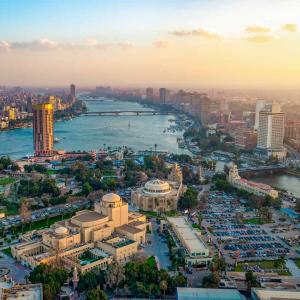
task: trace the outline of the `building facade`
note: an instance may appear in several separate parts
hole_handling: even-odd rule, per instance
[[[132,191],[131,198],[132,203],[137,207],[143,210],[148,211],[154,211],[159,213],[163,213],[169,211],[176,210],[178,200],[182,194],[184,189],[182,182],[182,174],[179,167],[176,163],[172,168],[167,181],[156,179],[148,181],[144,186],[136,189]]]
[[[257,145],[257,133],[254,131],[250,129],[246,128],[238,128],[235,133],[235,147],[238,149],[247,151],[251,151],[255,149]]]
[[[33,106],[33,124],[34,146],[35,156],[50,156],[53,154],[54,132],[53,134],[54,111],[53,105],[49,103],[42,104],[37,104]]]
[[[85,210],[77,212],[72,218],[55,223],[50,229],[43,230],[39,233],[40,239],[31,240],[31,235],[23,236],[25,242],[12,246],[12,256],[22,263],[33,268],[42,263],[48,264],[60,260],[65,267],[69,269],[77,268],[77,270],[83,272],[96,267],[105,268],[113,261],[123,262],[138,251],[139,244],[145,243],[147,226],[146,217],[138,213],[128,211],[128,205],[116,194],[111,193],[103,196],[101,200],[95,204],[94,210]]]
[[[285,158],[286,152],[283,146],[284,132],[284,127],[285,129],[284,123],[285,121],[284,114],[281,110],[279,105],[273,103],[270,110],[264,110],[260,111],[259,118],[259,125],[258,136],[257,151],[264,155],[268,157],[272,156],[277,157],[280,159]]]
[[[229,171],[228,180],[231,185],[238,189],[244,190],[257,196],[263,197],[270,196],[273,198],[277,198],[278,196],[278,191],[274,190],[271,186],[261,183],[257,183],[255,182],[249,181],[240,177],[238,171],[237,166],[234,164]]]

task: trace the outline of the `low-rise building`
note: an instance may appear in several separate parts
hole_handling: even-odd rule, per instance
[[[254,300],[269,300],[274,299],[287,300],[300,299],[300,291],[298,290],[294,290],[280,289],[282,290],[274,289],[255,288],[251,288],[251,299]]]
[[[172,234],[174,240],[178,247],[182,250],[186,263],[190,265],[207,264],[213,258],[210,254],[210,250],[206,243],[205,243],[201,237],[201,233],[195,230],[184,216],[180,216],[178,217],[168,217],[167,220],[169,224],[170,230],[171,236]]]
[[[229,171],[228,180],[231,185],[238,189],[244,190],[257,196],[263,197],[270,196],[273,198],[277,198],[278,196],[278,191],[277,191],[270,186],[266,184],[253,182],[240,177],[238,171],[237,166],[234,164]]]
[[[12,280],[11,278],[5,277],[0,281],[0,300],[32,300],[30,299],[38,300],[42,300],[43,298],[42,288],[42,284],[15,284]]]
[[[64,265],[70,269],[76,268],[82,272],[89,270],[95,267],[104,268],[114,260],[119,261],[123,261],[138,251],[138,245],[145,242],[146,231],[148,224],[145,216],[135,212],[129,212],[127,203],[123,202],[119,196],[113,193],[104,195],[100,201],[96,203],[93,211],[89,210],[78,211],[72,218],[55,223],[51,228],[43,231],[40,240],[30,240],[26,234],[26,242],[11,247],[13,256],[27,266],[34,267],[42,263],[48,264],[58,259],[62,261]]]
[[[246,128],[240,128],[236,130],[235,137],[235,147],[238,149],[247,151],[251,151],[255,149],[257,144],[257,132],[254,131]]]
[[[184,190],[184,187],[182,183],[182,174],[179,167],[176,163],[172,168],[172,170],[167,181],[156,179],[148,181],[144,186],[136,189],[132,191],[131,198],[132,203],[139,208],[145,211],[153,211],[161,213],[177,209],[177,203]]]
[[[202,288],[191,288],[179,287],[181,288],[177,288],[177,294],[176,299],[179,300],[210,300],[208,299],[217,300],[245,300],[246,298],[235,289],[224,289]]]

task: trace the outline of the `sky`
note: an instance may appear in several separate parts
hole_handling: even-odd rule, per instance
[[[300,86],[300,0],[132,0],[25,0],[0,0],[0,85],[41,86],[64,86],[72,82],[80,86],[109,85],[123,87],[157,87],[164,86],[170,88],[296,88]]]

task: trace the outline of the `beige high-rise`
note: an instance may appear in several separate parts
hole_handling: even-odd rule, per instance
[[[268,156],[272,155],[281,158],[285,153],[283,145],[284,131],[284,114],[281,110],[280,106],[276,103],[273,103],[270,110],[264,110],[260,111],[259,116],[259,122],[258,139],[257,148],[265,151]]]
[[[53,113],[54,113],[53,105],[49,103],[42,104],[37,104],[33,106],[33,126],[34,144],[35,156],[51,156],[53,153],[53,146],[54,138],[53,127],[54,117]]]

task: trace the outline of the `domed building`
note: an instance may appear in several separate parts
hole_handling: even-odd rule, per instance
[[[126,260],[138,251],[139,244],[145,243],[146,237],[146,230],[149,225],[145,216],[136,212],[132,212],[128,211],[128,205],[118,194],[110,193],[103,196],[95,205],[94,210],[85,210],[79,211],[71,218],[53,224],[51,228],[42,231],[42,237],[40,241],[27,239],[27,243],[22,243],[12,247],[12,254],[16,259],[29,266],[34,267],[41,263],[52,263],[59,255],[65,267],[72,269],[75,267],[82,272],[87,271],[95,267],[105,268],[110,263],[114,260],[121,262]]]
[[[152,211],[160,213],[178,209],[177,208],[177,202],[183,191],[182,177],[180,167],[176,164],[172,168],[172,170],[168,178],[168,181],[157,179],[150,180],[146,182],[144,186],[136,189],[132,191],[131,200],[133,204],[142,210],[148,211]]]

